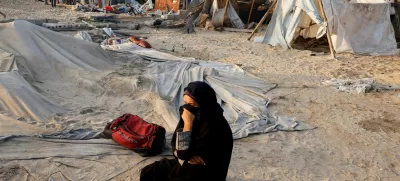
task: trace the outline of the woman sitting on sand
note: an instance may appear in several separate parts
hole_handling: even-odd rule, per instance
[[[141,170],[140,181],[171,181],[175,180],[184,181],[202,181],[206,180],[219,181],[224,181],[226,178],[231,157],[233,145],[233,141],[232,132],[228,123],[223,115],[223,110],[218,103],[215,92],[209,85],[203,82],[192,82],[185,88],[184,97],[184,104],[180,109],[181,118],[173,135],[171,144],[175,159],[163,159],[147,166]]]

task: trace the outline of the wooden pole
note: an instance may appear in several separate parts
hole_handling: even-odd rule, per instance
[[[322,1],[323,0],[318,0],[319,7],[320,9],[324,20],[327,24],[327,28],[326,33],[328,41],[331,54],[332,58],[336,59],[335,51],[332,44],[332,41],[330,33],[328,24],[326,16],[324,12]]]
[[[247,24],[251,23],[250,22],[253,9],[255,1],[256,0],[252,0],[252,2],[250,10],[248,19],[248,23]]]
[[[225,18],[225,16],[227,12],[229,1],[230,0],[226,0],[225,9],[225,11],[222,19],[222,23],[221,27],[223,31],[224,22]]]
[[[267,11],[264,15],[260,22],[259,22],[255,28],[252,33],[247,40],[250,41],[251,38],[253,37],[257,30],[265,20],[269,14],[270,14],[277,4],[277,1],[279,0],[275,0],[272,5],[271,5]]]
[[[6,18],[6,14],[5,14],[0,11],[0,14],[5,18]]]

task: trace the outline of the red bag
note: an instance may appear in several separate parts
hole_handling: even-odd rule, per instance
[[[152,156],[161,153],[164,147],[165,141],[165,136],[166,130],[161,126],[144,121],[143,119],[135,115],[129,114],[124,114],[124,115],[116,119],[111,123],[110,127],[112,131],[112,139],[121,145],[138,153],[142,156]]]
[[[144,48],[152,48],[152,47],[148,42],[143,40],[138,37],[134,36],[130,36],[129,39],[130,41],[138,45],[139,46],[143,47]]]

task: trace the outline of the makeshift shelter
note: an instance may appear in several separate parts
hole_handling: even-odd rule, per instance
[[[321,38],[326,32],[328,27],[332,41],[333,47],[336,52],[352,52],[356,54],[385,55],[395,55],[397,52],[397,46],[393,27],[390,20],[390,4],[366,4],[352,3],[342,0],[322,0],[323,6],[323,10],[327,18],[327,23],[323,21],[320,10],[318,7],[318,0],[278,0],[273,16],[268,26],[267,31],[262,42],[268,44],[275,46],[279,45],[285,48],[291,48],[297,37],[301,36],[305,38]]]
[[[228,24],[236,28],[242,29],[244,28],[244,24],[240,18],[238,14],[236,9],[238,9],[237,1],[235,0],[212,0],[214,1],[206,0],[192,0],[188,8],[197,6],[201,4],[204,4],[201,10],[202,13],[205,13],[209,15],[208,17],[213,25],[213,26],[218,27]],[[201,15],[199,10],[199,13],[195,15],[196,19],[195,23],[197,24],[201,23]]]

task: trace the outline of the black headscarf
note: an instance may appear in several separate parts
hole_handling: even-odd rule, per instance
[[[209,133],[210,129],[218,129],[219,125],[223,124],[226,120],[223,116],[223,110],[218,103],[217,99],[216,94],[212,87],[206,83],[199,81],[189,83],[187,87],[184,90],[184,95],[188,95],[193,99],[199,104],[199,108],[195,108],[191,106],[186,104],[180,107],[180,115],[182,115],[184,108],[191,112],[195,115],[195,119],[193,124],[192,135],[192,143],[196,144],[197,140],[202,139],[205,135]],[[175,132],[180,129],[185,125],[181,116]],[[172,147],[175,147],[176,134],[174,134],[172,140]],[[195,152],[197,150],[192,150]]]
[[[212,87],[211,86],[204,82],[198,81],[194,82],[191,82],[184,90],[184,94],[187,95],[193,99],[199,104],[200,108],[199,112],[196,116],[204,117],[215,116],[219,115],[219,116],[223,115],[223,110],[219,104],[218,105],[216,94]],[[190,106],[185,105],[182,107],[189,109],[190,109]],[[207,119],[202,120],[207,122]]]
[[[209,170],[209,174],[213,175],[213,179],[218,180],[225,180],[229,165],[233,145],[232,132],[228,123],[223,115],[223,110],[218,103],[215,91],[206,83],[197,81],[189,84],[185,89],[185,94],[191,97],[199,104],[199,108],[195,108],[191,106],[185,105],[181,106],[180,111],[181,116],[184,108],[191,112],[195,115],[195,119],[193,123],[191,141],[191,145],[187,151],[180,155],[185,157],[184,160],[188,159],[192,156],[200,156],[205,162]],[[181,117],[172,139],[172,148],[175,153],[176,132],[184,127],[184,123]]]

